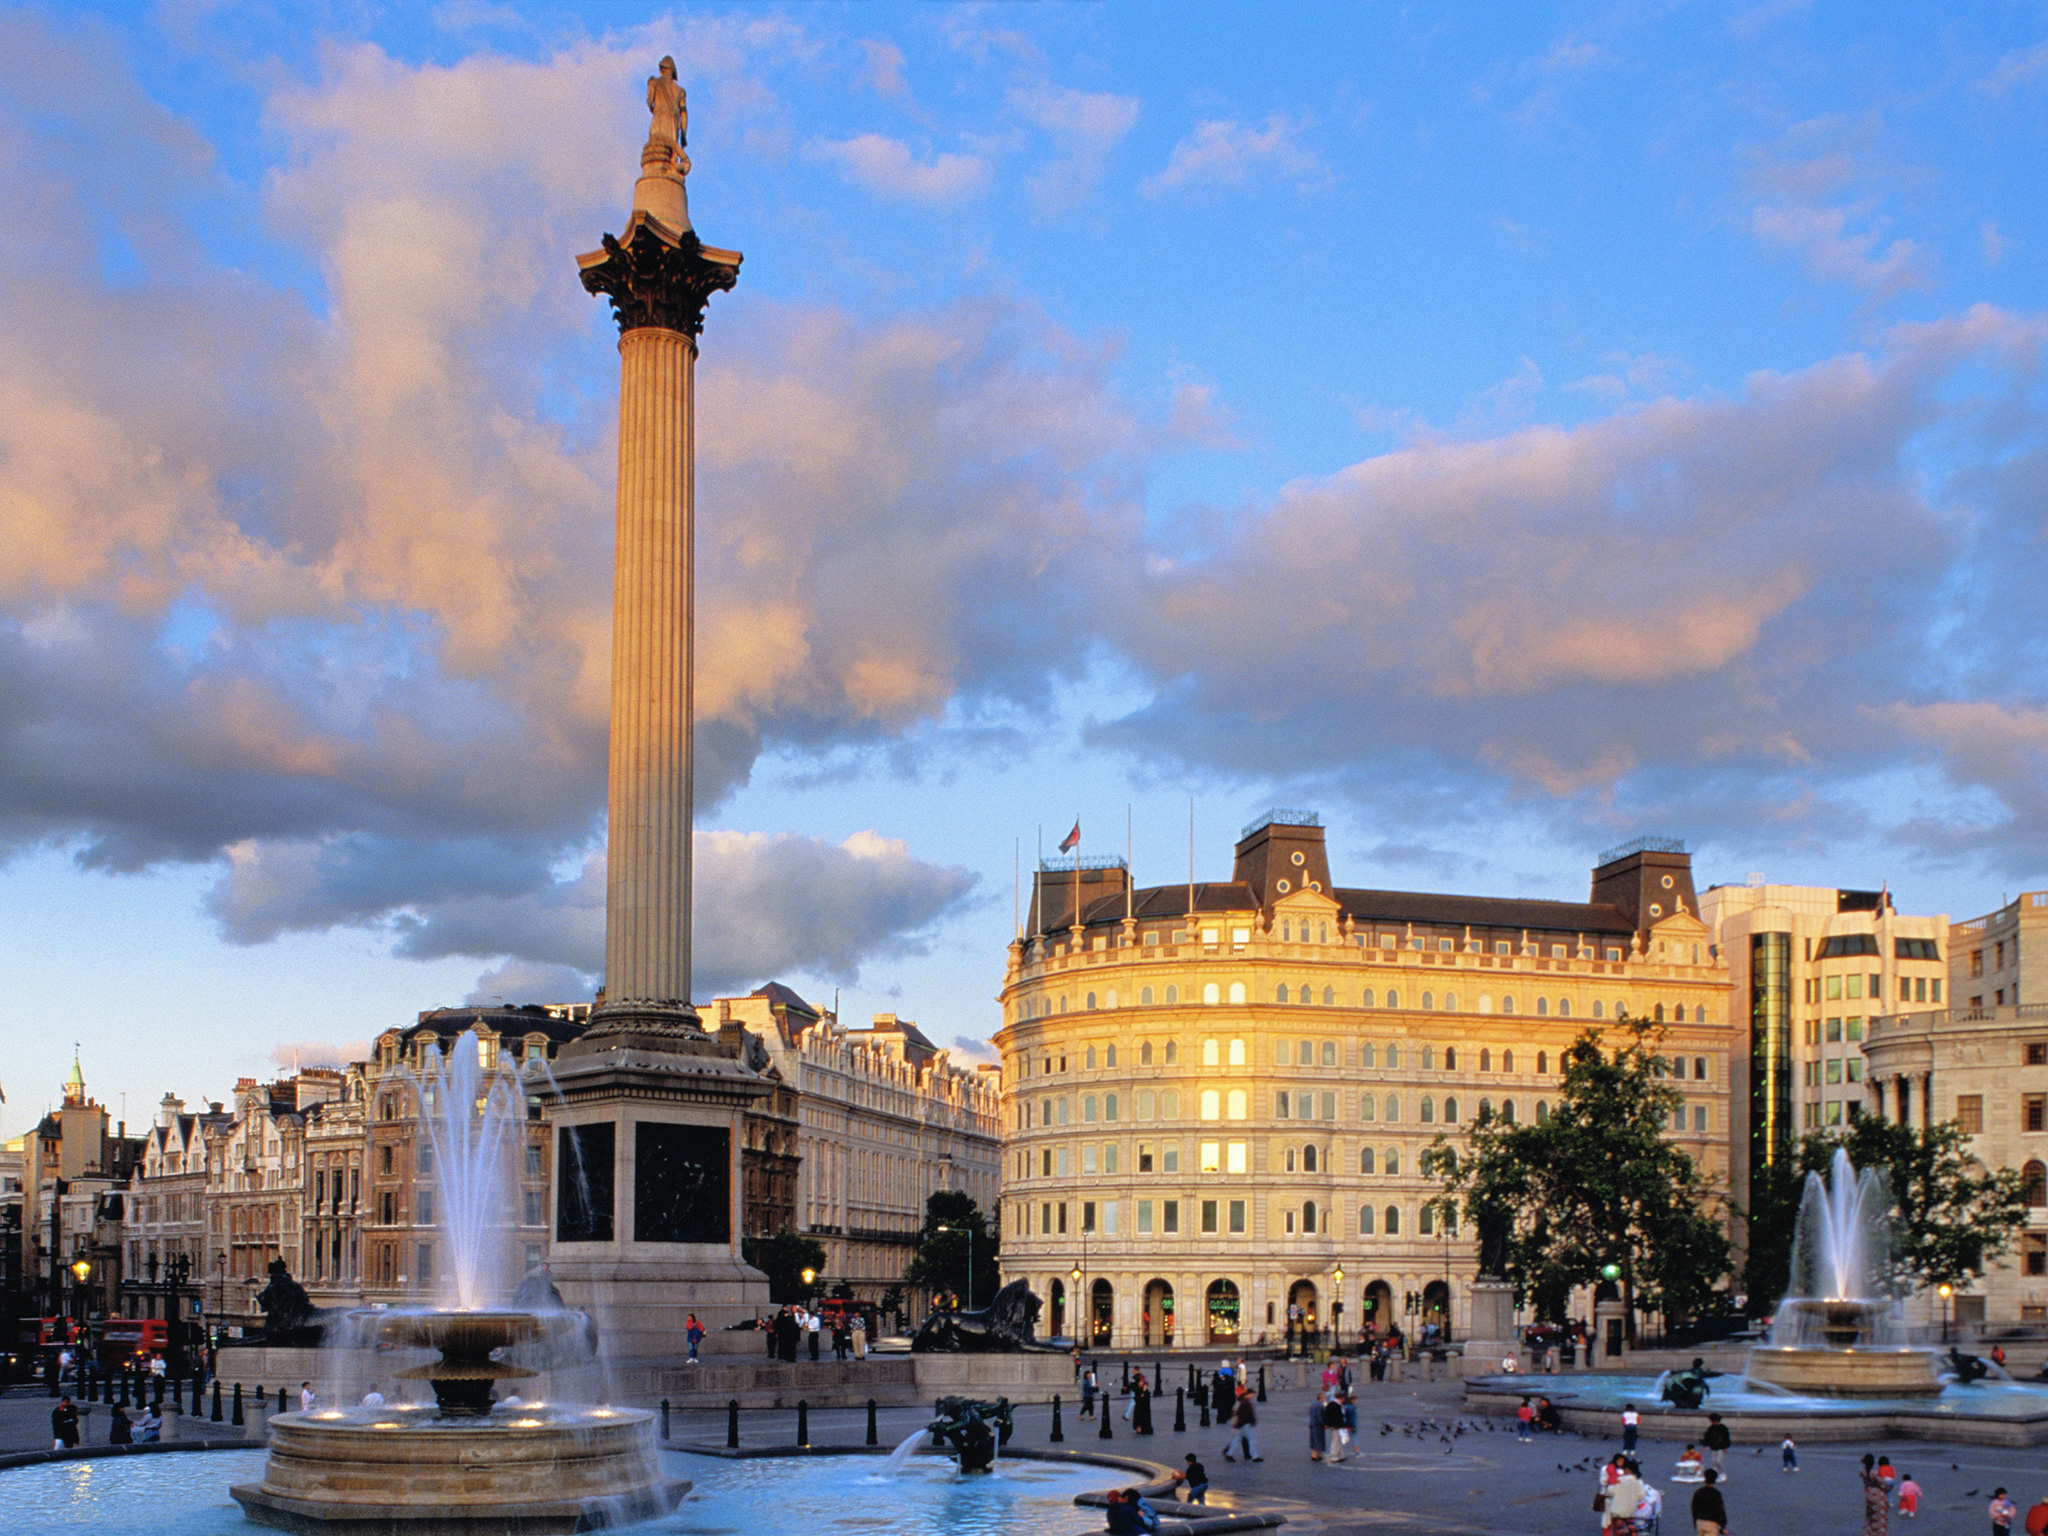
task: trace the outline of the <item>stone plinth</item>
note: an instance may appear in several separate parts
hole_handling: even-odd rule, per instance
[[[1759,1346],[1750,1351],[1747,1372],[1750,1377],[1801,1395],[1864,1398],[1931,1396],[1941,1392],[1937,1357],[1928,1350],[1875,1348],[1783,1348]]]

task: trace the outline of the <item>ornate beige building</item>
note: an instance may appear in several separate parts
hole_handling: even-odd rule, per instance
[[[1954,1120],[1971,1136],[1970,1153],[1986,1167],[2019,1169],[2027,1186],[2028,1219],[2013,1253],[1968,1291],[1952,1297],[1950,1320],[1964,1325],[2048,1322],[2048,1006],[2037,1003],[1894,1014],[1874,1019],[1862,1049],[1868,1068],[1865,1086],[1869,1113],[1915,1125]],[[1924,1325],[1941,1322],[1939,1299],[1923,1294],[1909,1302]]]
[[[1279,810],[1244,829],[1231,881],[1133,890],[1121,860],[1040,868],[1026,933],[1012,944],[1002,995],[1003,1269],[1049,1299],[1049,1330],[1072,1333],[1077,1293],[1084,1335],[1105,1346],[1278,1340],[1293,1305],[1315,1326],[1465,1325],[1474,1246],[1430,1220],[1418,1158],[1437,1134],[1466,1126],[1483,1106],[1516,1119],[1543,1119],[1558,1089],[1560,1055],[1582,1028],[1626,1013],[1662,1021],[1686,1102],[1673,1132],[1710,1171],[1726,1172],[1731,1048],[1728,977],[1696,912],[1689,857],[1675,844],[1648,841],[1613,851],[1594,872],[1588,904],[1337,888],[1315,816]]]

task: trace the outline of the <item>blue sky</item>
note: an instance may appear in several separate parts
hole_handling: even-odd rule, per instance
[[[1973,915],[2048,877],[2042,624],[2048,6],[1568,5],[1523,8],[1028,6],[259,6],[0,8],[0,662],[0,953],[16,986],[0,1130],[42,1108],[78,1042],[107,1102],[224,1096],[236,1077],[330,1056],[429,1005],[587,995],[601,949],[603,713],[615,334],[571,262],[624,220],[654,61],[673,52],[690,95],[691,211],[705,239],[747,253],[739,290],[713,303],[700,374],[700,993],[782,979],[856,1017],[892,1008],[947,1042],[990,1033],[1017,856],[1080,817],[1089,848],[1122,850],[1127,806],[1141,881],[1184,879],[1191,801],[1200,873],[1221,876],[1237,825],[1274,803],[1320,808],[1348,883],[1577,897],[1599,848],[1645,831],[1688,837],[1700,879],[1892,885],[1905,909]]]

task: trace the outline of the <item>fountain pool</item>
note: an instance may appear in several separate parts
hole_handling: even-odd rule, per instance
[[[898,1475],[885,1475],[879,1457],[718,1459],[661,1451],[662,1472],[695,1487],[674,1511],[632,1528],[646,1536],[868,1536],[885,1527],[894,1536],[989,1536],[1026,1530],[1046,1536],[1073,1536],[1101,1530],[1101,1511],[1074,1506],[1075,1495],[1127,1484],[1131,1473],[1101,1466],[1033,1460],[1002,1461],[994,1473],[962,1476],[945,1457],[917,1456]],[[265,1452],[252,1450],[160,1454],[45,1464],[0,1473],[10,1525],[43,1533],[147,1530],[154,1536],[249,1536],[251,1528],[228,1495],[228,1485],[258,1481],[265,1470]]]

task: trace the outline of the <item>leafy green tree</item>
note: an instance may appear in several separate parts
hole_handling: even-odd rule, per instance
[[[1751,1201],[1751,1271],[1774,1263],[1767,1287],[1752,1288],[1752,1298],[1778,1299],[1788,1283],[1794,1230],[1808,1172],[1826,1176],[1837,1148],[1845,1149],[1856,1169],[1879,1168],[1886,1177],[1890,1206],[1894,1289],[1901,1294],[1947,1284],[1961,1288],[1980,1276],[2012,1247],[2028,1211],[2021,1175],[2011,1168],[1987,1169],[1970,1154],[1969,1138],[1955,1121],[1917,1128],[1863,1115],[1841,1129],[1810,1133],[1801,1141],[1796,1165]]]
[[[808,1301],[826,1261],[826,1250],[816,1241],[785,1228],[770,1238],[743,1238],[742,1253],[745,1260],[766,1275],[769,1281],[771,1301],[778,1304]],[[806,1268],[814,1272],[813,1286],[807,1287],[802,1276]]]
[[[904,1276],[909,1284],[926,1288],[934,1294],[956,1293],[965,1306],[971,1294],[974,1306],[985,1306],[993,1299],[1000,1283],[998,1244],[976,1202],[963,1191],[936,1191],[927,1198],[926,1214],[917,1250]],[[971,1251],[973,1285],[968,1286]]]
[[[1747,1247],[1741,1281],[1751,1315],[1762,1316],[1772,1311],[1788,1286],[1792,1259],[1792,1240],[1808,1167],[1803,1157],[1797,1155],[1751,1171],[1747,1223]]]
[[[1559,1099],[1543,1124],[1510,1124],[1488,1111],[1468,1131],[1468,1149],[1462,1154],[1441,1134],[1421,1158],[1423,1171],[1442,1180],[1444,1192],[1430,1203],[1441,1218],[1462,1214],[1473,1232],[1504,1226],[1504,1272],[1521,1299],[1547,1321],[1563,1321],[1573,1288],[1597,1282],[1605,1265],[1617,1265],[1630,1319],[1638,1308],[1678,1320],[1711,1308],[1730,1264],[1722,1198],[1713,1180],[1669,1135],[1683,1096],[1663,1078],[1662,1030],[1625,1016],[1612,1027],[1620,1042],[1610,1051],[1601,1030],[1588,1027],[1565,1052]]]

